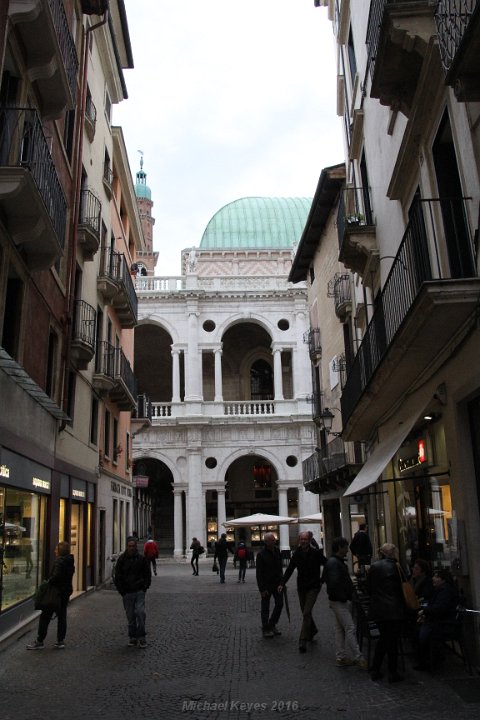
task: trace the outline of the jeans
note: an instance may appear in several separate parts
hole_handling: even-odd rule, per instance
[[[280,617],[283,607],[283,594],[279,593],[276,589],[261,598],[261,615],[262,627],[264,630],[272,627],[276,625]],[[272,596],[274,599],[274,607],[271,615],[269,618],[270,608],[270,600]]]
[[[198,554],[192,554],[191,563],[190,563],[192,567],[194,574],[198,575],[198,558],[199,558]]]
[[[299,601],[303,616],[303,620],[299,640],[302,643],[313,638],[317,631],[317,628],[312,615],[312,611],[320,591],[317,587],[317,589],[303,590],[304,591],[298,590]]]
[[[128,623],[128,632],[129,638],[145,638],[145,623],[146,619],[145,604],[145,591],[138,591],[136,592],[126,593],[123,597],[123,601]]]
[[[335,601],[329,600],[329,606],[333,613],[335,618],[335,648],[337,660],[346,659],[362,659],[362,654],[357,643],[355,625],[351,615],[350,606],[348,602]]]
[[[223,583],[225,582],[225,572],[228,556],[224,556],[226,557],[218,557],[218,563],[220,575],[220,582]]]
[[[245,581],[246,567],[247,565],[246,560],[241,560],[239,566],[239,570],[238,581]]]
[[[66,601],[62,601],[57,615],[57,641],[61,642],[65,639],[67,627],[67,610],[68,600]],[[47,634],[49,624],[55,611],[47,610],[43,610],[40,616],[39,620],[38,635],[37,639],[42,642],[43,642]]]

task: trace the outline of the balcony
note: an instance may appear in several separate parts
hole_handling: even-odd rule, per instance
[[[328,493],[346,488],[349,484],[363,462],[362,448],[360,444],[346,443],[340,438],[335,438],[324,447],[318,449],[312,455],[302,462],[302,471],[305,490],[318,494]]]
[[[364,440],[372,433],[379,418],[390,409],[424,371],[452,351],[450,344],[473,318],[480,288],[480,280],[476,274],[471,236],[467,220],[464,198],[423,199],[415,205],[395,258],[356,356],[351,365],[341,399],[343,428],[343,437],[348,440]]]
[[[321,345],[320,332],[320,328],[312,328],[306,332],[303,337],[304,343],[308,345],[310,359],[314,362],[321,358],[322,350]]]
[[[339,242],[339,260],[349,269],[361,276],[365,285],[371,285],[373,277],[378,267],[378,249],[376,237],[376,231],[370,207],[367,188],[345,187],[341,195],[337,213],[337,230]]]
[[[153,405],[149,398],[144,394],[136,396],[136,406],[132,411],[131,422],[132,434],[135,435],[143,428],[151,426],[153,417]]]
[[[81,0],[82,12],[88,15],[103,15],[108,8],[108,4],[109,0]]]
[[[82,300],[76,300],[74,310],[74,319],[72,331],[71,352],[72,360],[78,370],[85,370],[93,357],[95,352],[96,311],[91,305]]]
[[[80,212],[78,226],[78,242],[83,253],[84,261],[91,261],[98,250],[100,245],[101,229],[101,203],[91,190],[85,189],[81,191]]]
[[[67,204],[49,149],[40,120],[35,110],[20,108],[0,108],[0,211],[9,235],[21,253],[30,270],[42,270],[52,266],[60,257],[64,246],[66,226]]]
[[[403,112],[408,118],[426,57],[434,43],[436,32],[434,17],[435,4],[428,0],[371,0],[366,40],[368,51],[368,60],[372,82],[370,96],[379,99],[381,104]]]
[[[352,305],[351,278],[349,274],[343,274],[337,273],[328,285],[327,297],[333,297],[334,301],[335,311],[338,318],[343,322],[351,311]]]
[[[112,388],[109,392],[109,399],[116,404],[121,411],[130,411],[136,408],[137,389],[135,376],[129,362],[121,348],[115,348],[114,378],[114,384]]]
[[[127,328],[133,328],[137,323],[138,300],[130,272],[130,268],[123,254],[113,251],[109,248],[102,248],[101,263],[97,280],[98,291],[102,294],[106,301],[112,303],[122,327]]]
[[[480,102],[480,3],[476,0],[439,0],[435,16],[439,45],[443,68],[446,74],[446,84],[452,86],[458,100],[464,102]]]
[[[20,39],[28,77],[36,89],[40,100],[41,115],[45,118],[58,118],[64,111],[75,108],[76,98],[76,81],[78,69],[78,61],[74,41],[69,28],[62,0],[10,0],[8,7],[8,15],[11,22],[15,27]]]
[[[129,362],[121,348],[115,348],[110,342],[100,341],[97,345],[97,349],[93,379],[93,386],[100,394],[105,395],[121,410],[133,410],[136,406],[136,399],[137,395],[135,378]]]

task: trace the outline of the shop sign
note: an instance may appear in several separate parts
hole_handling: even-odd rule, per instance
[[[0,468],[0,477],[7,478],[9,478],[10,474],[10,470],[8,466],[4,465],[1,465]]]
[[[50,491],[50,486],[51,488],[50,482],[49,480],[45,480],[37,477],[33,477],[32,480],[32,486],[37,489],[40,489]]]
[[[133,486],[136,487],[148,487],[149,481],[149,476],[140,475],[136,475],[132,477]]]
[[[131,494],[131,489],[115,481],[111,481],[111,490],[113,493],[120,494],[124,496],[131,497],[132,493]]]
[[[0,479],[4,479],[12,486],[30,491],[42,493],[51,493],[51,470],[23,456],[8,450],[2,447],[2,463],[0,466]]]
[[[71,496],[73,500],[86,501],[87,495],[87,489],[86,482],[75,478],[71,478]]]
[[[417,455],[406,458],[399,458],[398,463],[398,467],[400,472],[404,472],[420,465],[426,462],[426,453],[425,442],[423,439],[419,439],[417,445]]]

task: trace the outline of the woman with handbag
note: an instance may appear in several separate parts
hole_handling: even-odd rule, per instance
[[[44,641],[47,634],[49,624],[54,614],[57,614],[57,641],[53,647],[63,650],[67,626],[67,607],[69,598],[73,591],[72,580],[75,570],[73,555],[70,552],[70,546],[68,542],[59,542],[55,550],[56,558],[48,582],[48,594],[50,598],[42,606],[41,601],[37,608],[42,610],[39,620],[37,639],[27,646],[27,650],[39,650],[44,648]],[[52,593],[52,589],[56,589],[56,596]]]

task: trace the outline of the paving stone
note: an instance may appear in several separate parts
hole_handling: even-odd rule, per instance
[[[307,654],[298,653],[300,615],[294,579],[289,584],[291,624],[284,611],[278,627],[283,635],[264,640],[260,630],[260,603],[253,570],[247,571],[247,583],[236,584],[237,573],[230,565],[225,585],[220,584],[207,562],[200,565],[200,577],[192,577],[189,564],[161,564],[147,596],[147,649],[128,647],[126,621],[120,596],[113,590],[96,591],[82,596],[69,605],[66,650],[54,650],[56,620],[51,626],[44,651],[27,652],[24,646],[35,638],[35,628],[0,653],[0,686],[2,697],[2,720],[158,720],[163,717],[169,720],[253,720],[279,718],[283,720],[353,719],[468,720],[479,717],[480,702],[466,702],[455,690],[455,681],[468,678],[459,659],[450,657],[442,675],[432,676],[413,672],[408,662],[404,683],[372,682],[366,672],[355,667],[335,668],[333,622],[323,589],[313,612],[319,631],[316,642],[308,644]]]

